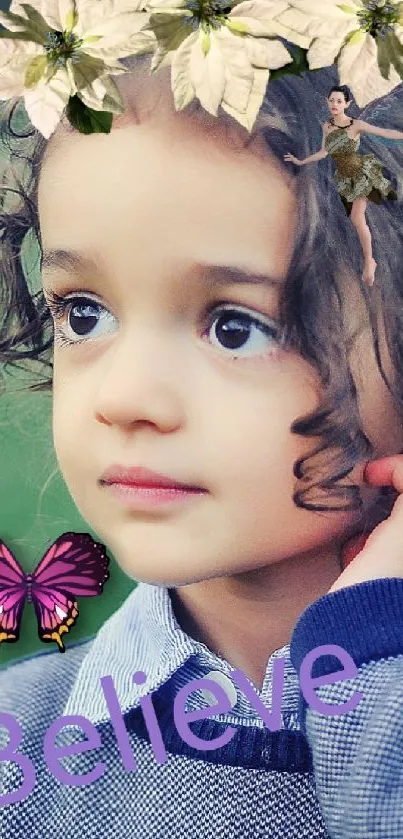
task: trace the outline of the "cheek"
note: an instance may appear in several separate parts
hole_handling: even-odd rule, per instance
[[[256,484],[276,487],[276,481],[282,482],[282,492],[294,486],[293,465],[296,459],[315,446],[315,438],[306,438],[291,432],[291,426],[295,420],[315,409],[318,403],[318,384],[313,374],[308,374],[302,363],[292,359],[288,362],[273,362],[272,374],[268,376],[266,384],[261,384],[257,390],[246,387],[231,400],[228,393],[212,404],[209,420],[214,447],[211,454],[220,472],[224,473],[228,482],[235,492],[239,491],[239,479],[242,478],[242,493],[256,490]]]
[[[82,454],[83,448],[88,444],[88,440],[84,439],[85,435],[81,419],[82,403],[73,384],[65,378],[58,375],[57,366],[55,364],[55,373],[53,381],[53,393],[52,416],[54,449],[63,475],[75,475],[83,461]]]

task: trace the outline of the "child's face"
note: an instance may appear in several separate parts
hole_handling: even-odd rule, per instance
[[[100,305],[77,301],[71,314],[58,323],[72,340],[86,339],[75,346],[54,346],[54,437],[57,456],[70,493],[83,517],[107,544],[126,572],[136,579],[176,586],[259,568],[311,551],[340,535],[353,520],[352,513],[318,514],[297,508],[291,499],[295,487],[292,464],[316,442],[290,433],[291,422],[317,407],[320,382],[314,370],[296,354],[277,351],[275,340],[252,320],[275,327],[279,292],[291,254],[295,196],[275,161],[256,157],[251,151],[235,152],[183,120],[165,121],[162,127],[154,122],[113,130],[110,135],[70,136],[54,143],[41,173],[39,207],[44,252],[52,250],[75,252],[83,266],[43,267],[43,286],[60,294],[88,295]],[[142,511],[128,509],[100,480],[105,468],[114,464],[144,466],[208,491],[168,506]],[[230,318],[218,310],[223,305],[237,311]],[[257,282],[256,275],[271,277],[273,282]]]

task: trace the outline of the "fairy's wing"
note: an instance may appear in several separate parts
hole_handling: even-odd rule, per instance
[[[360,113],[359,118],[364,121],[382,127],[388,127],[402,129],[403,125],[402,107],[403,105],[403,85],[400,84],[386,95],[370,102]],[[378,138],[378,140],[385,141],[385,138]]]
[[[10,550],[4,542],[0,541],[0,646],[3,641],[10,642],[17,642],[20,635],[20,626],[23,609],[27,596],[27,581],[26,576]]]
[[[43,642],[56,642],[61,652],[65,652],[62,636],[75,624],[79,613],[76,597],[91,597],[102,593],[104,584],[109,577],[108,569],[109,561],[104,545],[94,541],[88,533],[67,532],[61,535],[51,546],[42,559],[32,577],[32,598],[38,621],[38,635]]]
[[[371,101],[362,109],[358,109],[353,96],[353,106],[346,112],[350,116],[357,117],[366,122],[381,127],[403,130],[403,84],[399,84],[387,94]],[[326,101],[326,97],[331,87],[339,84],[339,75],[335,64],[331,66],[303,74],[303,82],[300,95],[303,95],[304,85],[309,85],[315,92],[317,100],[318,116],[318,141],[320,133],[319,123],[329,119],[329,113]],[[380,144],[384,143],[388,144],[393,143],[395,148],[399,149],[402,145],[401,141],[385,139],[376,135],[361,134],[361,144],[369,141]]]

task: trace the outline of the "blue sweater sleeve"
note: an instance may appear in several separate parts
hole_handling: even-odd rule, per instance
[[[330,705],[346,703],[357,690],[363,695],[355,709],[336,717],[322,713],[308,705],[301,693],[301,714],[302,726],[311,747],[317,792],[330,839],[403,839],[403,579],[387,578],[366,582],[325,595],[309,607],[301,616],[294,630],[291,646],[291,660],[298,673],[303,660],[309,652],[322,645],[337,645],[347,651],[356,665],[357,674],[351,678],[318,687],[315,692],[322,702]],[[332,656],[326,655],[316,661],[312,670],[312,677],[321,677],[341,669],[341,664]]]

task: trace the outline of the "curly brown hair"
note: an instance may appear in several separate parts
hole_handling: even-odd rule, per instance
[[[252,134],[244,134],[243,146],[263,140],[270,152],[294,179],[299,212],[292,257],[282,292],[279,317],[287,346],[292,347],[318,371],[323,387],[322,399],[316,410],[294,422],[291,429],[296,434],[320,439],[320,443],[294,464],[294,474],[300,480],[293,499],[297,506],[313,511],[354,510],[362,508],[360,487],[342,482],[357,464],[370,456],[373,446],[362,428],[357,398],[357,390],[350,367],[349,356],[354,338],[346,334],[340,276],[347,271],[360,288],[371,328],[376,359],[381,375],[402,415],[403,407],[403,211],[401,202],[385,204],[372,232],[374,256],[382,254],[379,289],[381,310],[388,313],[385,323],[385,337],[393,368],[393,381],[389,381],[383,368],[379,347],[378,307],[361,278],[361,253],[356,232],[348,219],[334,184],[331,159],[327,158],[314,166],[292,167],[283,160],[286,151],[304,159],[318,148],[320,137],[320,111],[325,109],[329,88],[338,82],[336,68],[330,67],[318,72],[284,76],[269,82],[264,102]],[[23,107],[14,101],[4,106],[0,122],[2,142],[7,149],[9,165],[4,168],[0,212],[1,293],[0,302],[0,362],[6,370],[19,367],[32,371],[37,364],[43,376],[26,387],[30,391],[52,390],[53,322],[41,288],[33,289],[24,263],[28,235],[34,238],[41,253],[41,240],[37,204],[38,182],[47,141],[28,125]],[[360,144],[364,151],[373,150],[389,172],[401,200],[403,191],[403,151],[399,144],[380,143],[367,136]],[[401,104],[391,95],[383,121],[397,126],[402,119]],[[191,117],[199,108],[195,104],[188,109]],[[220,122],[228,124],[229,118],[221,113]]]

